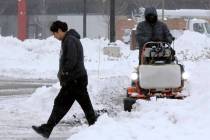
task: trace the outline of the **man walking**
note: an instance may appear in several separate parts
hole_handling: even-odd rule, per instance
[[[87,89],[88,82],[88,78],[84,63],[83,49],[82,45],[80,41],[80,36],[73,28],[68,31],[68,27],[66,23],[61,21],[54,21],[51,26],[50,29],[53,34],[55,38],[61,41],[61,52],[59,67],[58,78],[60,82],[61,89],[54,101],[54,104],[52,112],[46,124],[42,124],[41,126],[31,126],[34,130],[45,138],[49,138],[50,135],[54,127],[56,126],[69,110],[73,104],[75,100],[79,103],[84,112],[87,119],[89,125],[94,124],[96,120],[96,116],[89,97]]]

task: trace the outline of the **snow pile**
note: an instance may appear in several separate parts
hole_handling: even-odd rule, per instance
[[[178,38],[175,42],[175,50],[177,51],[178,57],[179,59],[184,60],[193,60],[193,61],[201,59],[210,58],[210,37],[209,39],[206,35],[195,32],[189,31],[185,31],[183,35]]]
[[[118,112],[123,110],[122,105],[122,101],[125,95],[125,87],[127,87],[130,83],[129,78],[125,76],[117,76],[113,77],[99,78],[95,76],[90,76],[89,79],[88,91],[95,110],[100,112],[102,111],[109,112],[110,115],[116,115]],[[44,118],[43,124],[46,121],[50,114],[53,106],[55,97],[56,97],[59,92],[60,89],[59,82],[51,87],[42,87],[37,89],[27,100],[15,107],[13,106],[10,108],[18,108],[25,111],[30,112],[34,114],[38,114]],[[77,102],[75,102],[68,114],[64,119],[63,121],[72,121],[72,119],[74,119],[74,115],[75,116],[85,122],[84,114],[82,110]]]
[[[56,38],[51,37],[45,40],[27,40],[23,42],[20,41],[15,38],[11,37],[0,37],[0,43],[1,41],[0,47],[1,51],[0,58],[0,72],[1,76],[6,76],[26,78],[51,78],[56,79],[56,74],[58,70],[59,55],[60,49],[60,42],[55,39]],[[129,60],[133,60],[134,55],[131,55],[128,45],[123,44],[121,41],[117,41],[117,47],[121,47],[121,57],[117,58],[109,57],[103,54],[103,49],[108,46],[108,40],[100,39],[94,39],[92,40],[87,38],[81,40],[84,47],[85,63],[88,70],[89,71],[97,73],[102,70],[108,74],[109,73],[113,75],[119,74],[121,70],[121,75],[128,73],[123,71],[124,65],[130,65]],[[110,73],[110,67],[115,68],[118,72]],[[136,58],[134,63],[138,63],[138,59]]]
[[[52,110],[54,99],[57,95],[60,89],[59,83],[56,84],[49,88],[45,87],[38,88],[31,96],[29,99],[24,102],[21,106],[21,108],[28,109],[33,112],[41,112],[45,113],[45,112],[49,113]]]
[[[0,58],[0,72],[1,76],[21,77],[22,78],[55,78],[56,72],[57,74],[58,65],[59,47],[59,42],[57,41],[53,38],[49,38],[45,40],[27,40],[23,42],[20,41],[15,38],[11,37],[0,37],[0,51],[1,49]]]
[[[111,57],[106,55],[105,56],[103,51],[105,47],[108,47],[109,42],[108,40],[100,39],[94,39],[92,40],[87,38],[81,40],[84,48],[84,50],[85,64],[89,74],[93,73],[97,74],[96,73],[103,77],[106,76],[129,75],[127,74],[131,72],[130,71],[129,67],[133,67],[134,65],[138,64],[138,51],[133,52],[131,51],[130,50],[129,46],[120,41],[116,41],[116,47],[119,47],[121,56],[119,57]]]
[[[175,37],[177,39],[181,36],[183,35],[184,31],[182,30],[170,30],[170,31],[174,38]]]

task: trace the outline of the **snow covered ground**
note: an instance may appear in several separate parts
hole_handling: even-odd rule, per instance
[[[106,140],[110,139],[119,140],[151,140],[155,139],[160,140],[175,140],[198,139],[207,140],[210,136],[208,132],[210,129],[210,93],[209,88],[210,78],[207,77],[210,75],[210,39],[203,35],[192,32],[186,31],[174,43],[178,58],[185,66],[186,70],[190,76],[183,92],[191,96],[182,101],[178,100],[159,99],[150,101],[140,101],[135,104],[135,107],[131,113],[124,112],[122,101],[125,96],[125,89],[130,83],[129,76],[132,71],[134,66],[138,63],[138,51],[130,51],[128,46],[117,40],[117,44],[121,49],[122,56],[119,58],[109,57],[103,54],[103,48],[107,46],[108,41],[103,39],[97,39],[93,40],[87,39],[81,39],[84,46],[85,64],[87,68],[89,76],[89,83],[88,90],[93,103],[94,108],[102,114],[94,126],[88,127],[82,111],[77,103],[76,103],[52,134],[52,138],[74,140],[80,140],[85,138],[87,140],[97,140],[95,139]],[[49,38],[45,40],[29,40],[21,42],[14,38],[10,37],[0,37],[0,48],[2,53],[0,55],[0,76],[6,76],[32,78],[42,78],[55,79],[56,73],[58,68],[59,46],[59,42],[53,38]],[[0,130],[0,139],[15,139],[40,138],[30,129],[31,125],[43,123],[47,120],[52,108],[54,99],[60,88],[58,83],[50,87],[45,87],[39,88],[30,96],[19,96],[10,98],[6,97],[0,97]]]
[[[12,77],[23,78],[41,78],[56,79],[58,68],[59,55],[60,47],[60,42],[53,38],[52,37],[45,40],[27,40],[23,42],[20,41],[15,38],[11,37],[0,37],[0,43],[1,41],[0,48],[1,52],[0,57],[0,76]],[[110,68],[111,68],[117,65],[119,67],[115,67],[116,71],[125,72],[123,68],[126,67],[123,65],[132,65],[128,62],[131,60],[135,60],[137,59],[132,59],[133,57],[129,51],[128,46],[119,41],[117,43],[122,49],[122,58],[111,58],[103,55],[103,48],[107,46],[109,40],[99,39],[92,40],[88,39],[82,39],[82,42],[84,45],[85,64],[90,72],[95,72],[102,71],[107,73],[116,75],[119,72],[115,73],[110,72]]]

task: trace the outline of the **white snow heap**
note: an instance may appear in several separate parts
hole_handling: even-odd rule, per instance
[[[55,39],[56,38],[51,37],[45,40],[34,40],[32,39],[22,42],[12,37],[0,37],[0,43],[1,41],[0,48],[1,51],[0,56],[0,75],[3,76],[19,77],[24,78],[56,78],[56,74],[58,70],[58,66],[60,49],[60,42]],[[103,48],[108,46],[108,40],[102,39],[94,39],[92,40],[87,38],[81,40],[84,48],[84,52],[85,64],[89,72],[90,71],[99,71],[106,68],[108,73],[110,68],[118,65],[118,67],[114,67],[119,70],[123,70],[122,66],[128,64],[126,60],[130,59],[131,61],[134,57],[132,56],[128,46],[124,44],[121,41],[117,41],[117,46],[121,48],[121,52],[122,54],[120,58],[115,58],[109,57],[103,54]],[[138,61],[136,58],[136,63]]]
[[[0,75],[3,76],[19,77],[24,78],[54,78],[56,74],[58,67],[58,62],[59,50],[60,50],[59,46],[59,42],[57,41],[53,38],[49,38],[45,40],[27,40],[23,42],[20,41],[15,38],[11,37],[0,37],[0,51],[1,49],[0,58]]]
[[[179,37],[175,42],[175,49],[178,55],[177,55],[179,59],[184,60],[191,60],[195,61],[196,60],[210,58],[210,38],[202,34],[190,31],[185,31],[182,36]]]

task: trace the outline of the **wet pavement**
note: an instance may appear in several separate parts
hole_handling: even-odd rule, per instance
[[[22,79],[6,78],[0,77],[0,96],[18,95],[32,94],[38,87],[47,86],[51,86],[58,81],[54,79]]]

